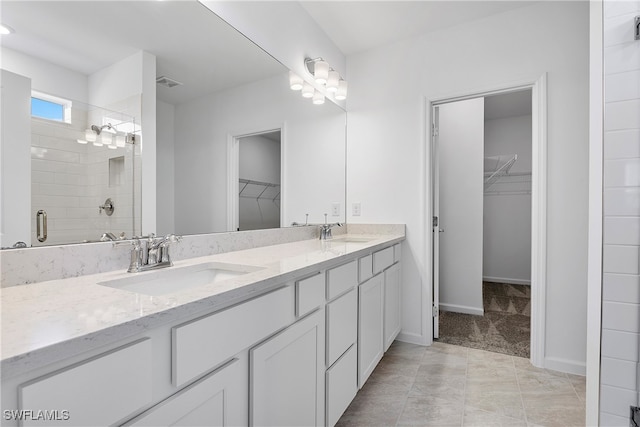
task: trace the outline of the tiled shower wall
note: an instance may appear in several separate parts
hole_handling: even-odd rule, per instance
[[[78,144],[77,139],[85,139],[85,131],[91,124],[102,125],[105,111],[100,109],[88,111],[84,108],[76,108],[74,103],[71,124],[53,122],[41,119],[32,119],[32,139],[31,156],[32,160],[31,221],[32,238],[30,243],[34,246],[74,243],[98,240],[103,233],[108,231],[117,235],[123,232],[130,238],[133,234],[133,220],[132,145],[112,150],[105,147],[95,147],[91,144]],[[48,227],[47,240],[41,243],[36,239],[36,213],[39,209],[47,212]],[[97,207],[104,203],[107,197],[113,200],[115,207],[113,215],[108,216]],[[114,164],[110,165],[110,159],[123,157],[121,174],[114,174]]]
[[[640,1],[604,1],[604,8],[604,176],[604,215],[603,280],[600,422],[602,426],[629,426],[630,405],[638,405],[639,376],[640,290],[640,60],[640,41],[634,41],[634,17],[640,14]]]

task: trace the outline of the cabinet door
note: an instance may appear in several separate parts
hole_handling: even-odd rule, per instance
[[[246,425],[248,416],[248,367],[246,351],[242,359],[234,359],[215,371],[155,406],[125,425],[138,427],[147,426],[205,426],[209,427]]]
[[[384,350],[386,351],[390,346],[400,331],[401,325],[401,294],[400,265],[396,263],[384,272],[385,280],[384,318],[384,342],[385,340]]]
[[[327,367],[333,365],[340,356],[351,346],[357,341],[357,313],[358,309],[357,304],[357,292],[355,288],[326,306],[327,323],[327,338],[326,342],[327,362]]]
[[[360,389],[383,356],[383,310],[384,274],[379,274],[370,280],[359,286],[359,317],[358,326],[359,330],[358,339],[358,383]]]
[[[299,321],[275,336],[250,351],[251,372],[250,377],[250,424],[256,426],[324,426],[324,380],[325,314],[323,308]]]

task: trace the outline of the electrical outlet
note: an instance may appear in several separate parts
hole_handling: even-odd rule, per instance
[[[352,205],[352,216],[360,216],[361,214],[361,203],[359,202],[354,202]]]
[[[332,216],[340,216],[340,204],[339,202],[336,202],[332,203]]]

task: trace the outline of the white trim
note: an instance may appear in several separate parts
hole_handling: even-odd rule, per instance
[[[532,289],[531,346],[531,362],[534,366],[543,367],[545,363],[545,333],[546,317],[545,300],[546,296],[547,236],[547,222],[546,218],[547,200],[547,76],[546,73],[540,76],[504,84],[499,86],[486,88],[472,92],[460,93],[450,96],[446,96],[427,98],[428,112],[435,105],[503,93],[507,93],[531,88],[533,105],[532,114],[532,238],[531,279]],[[423,313],[430,312],[433,295],[431,288],[431,277],[425,276],[423,282],[423,291],[429,296],[428,303],[423,306]],[[433,141],[429,127],[426,131],[428,147],[432,147]],[[432,241],[431,233],[425,233],[427,242],[426,247],[428,249]],[[432,170],[431,165],[427,162],[427,176],[431,176]],[[426,256],[424,260],[426,266],[432,261]],[[429,200],[427,205],[431,206],[433,200]],[[426,217],[424,221],[430,221],[431,217]],[[429,124],[434,120],[431,116]]]
[[[546,324],[546,289],[547,245],[547,76],[545,72],[532,86],[532,193],[531,198],[532,206],[531,241],[532,245],[531,250],[531,333],[530,356],[531,363],[537,367],[544,367]]]
[[[245,137],[280,131],[280,152],[281,156],[280,177],[281,182],[280,209],[280,225],[284,224],[284,210],[281,206],[285,206],[286,198],[284,189],[286,166],[286,154],[285,122],[272,125],[267,125],[260,127],[254,127],[238,131],[229,132],[227,135],[227,231],[237,231],[239,224],[239,139]]]
[[[396,338],[396,340],[403,342],[408,343],[419,345],[431,345],[431,343],[424,343],[424,334],[414,333],[400,332]]]
[[[507,284],[520,285],[531,285],[531,281],[529,280],[516,279],[512,278],[491,277],[487,276],[483,276],[483,281],[499,283]]]
[[[449,304],[440,302],[439,305],[440,311],[453,312],[467,314],[483,316],[484,314],[484,309],[475,307],[465,306],[453,304]]]
[[[603,117],[604,110],[603,81],[603,0],[591,0],[590,5],[590,53],[589,152],[589,196],[588,219],[589,229],[588,238],[587,303],[586,394],[586,425],[599,425],[601,335],[602,309],[602,261],[603,227]]]
[[[584,376],[586,375],[586,366],[584,362],[559,358],[547,357],[544,361],[545,370],[546,369],[577,375]],[[592,425],[587,423],[586,425]]]

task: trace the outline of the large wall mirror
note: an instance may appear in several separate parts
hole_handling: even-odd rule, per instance
[[[329,222],[345,221],[346,112],[330,101],[318,106],[288,88],[288,69],[197,1],[129,1],[107,2],[79,1],[2,1],[2,21],[15,31],[2,37],[2,114],[3,136],[2,247],[10,247],[20,240],[31,246],[84,242],[138,234],[145,230],[145,218],[153,218],[156,234],[193,234],[289,226],[294,222],[323,222],[327,212]],[[32,115],[32,97],[61,110],[64,118]],[[24,178],[29,183],[8,188],[8,175]],[[43,220],[40,210],[46,212],[48,235],[42,242]],[[9,104],[21,107],[9,111]],[[145,197],[150,190],[156,197]]]

